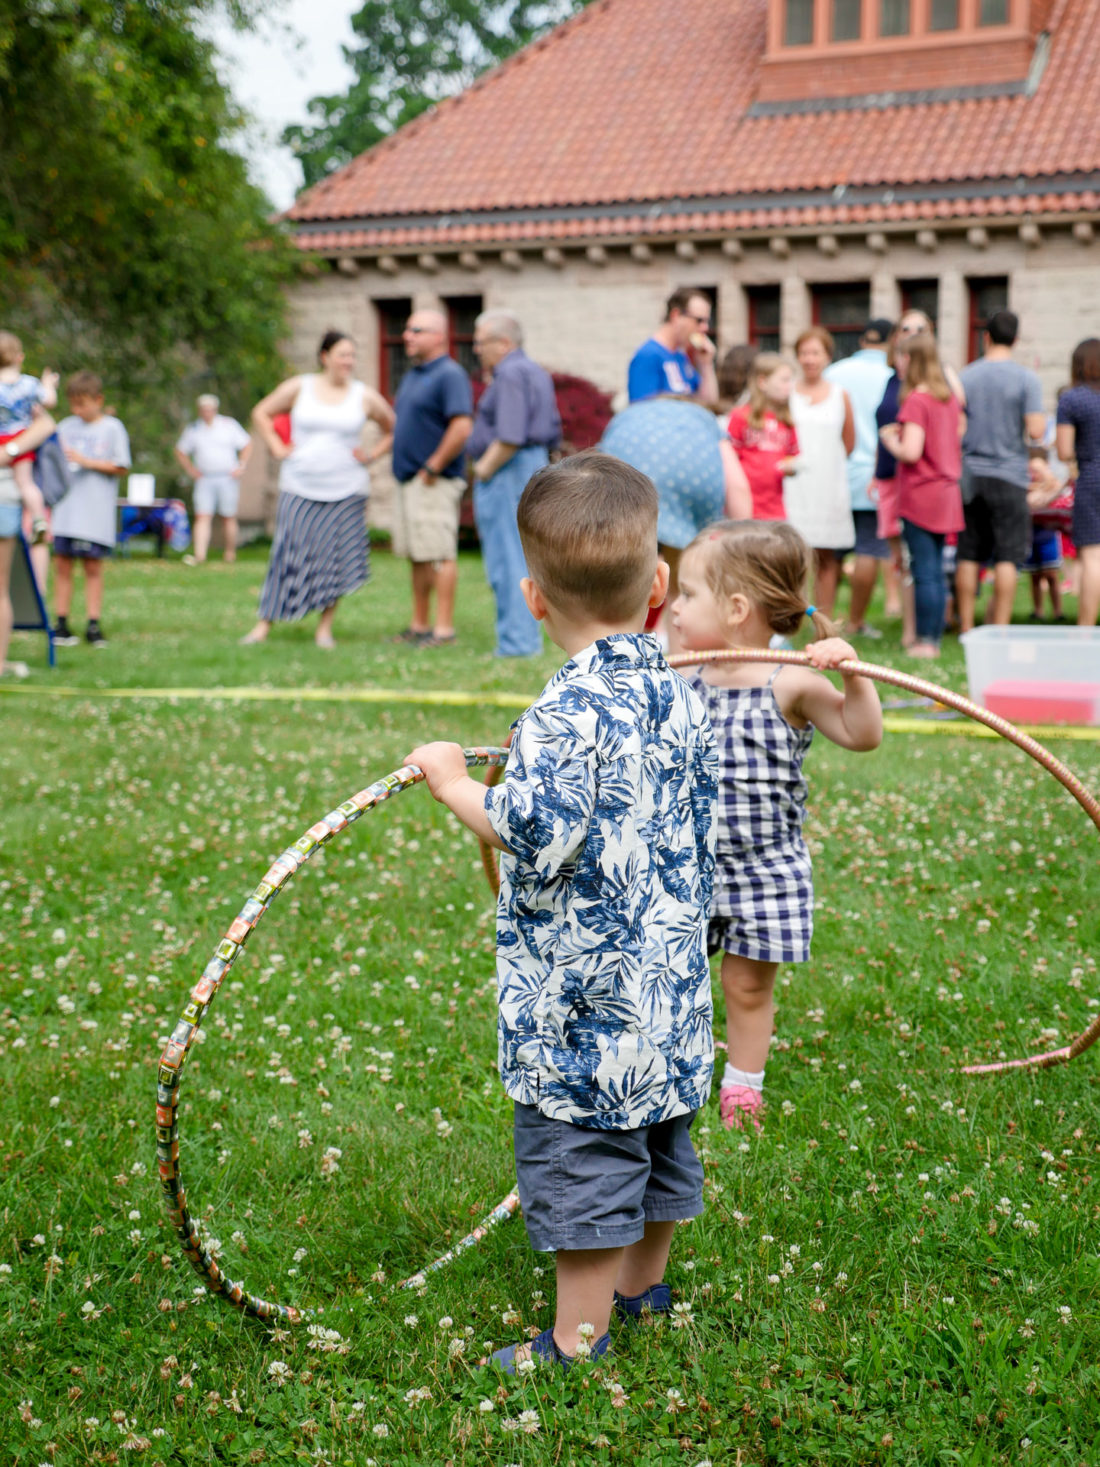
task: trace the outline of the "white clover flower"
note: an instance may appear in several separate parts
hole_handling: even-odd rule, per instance
[[[89,1300],[84,1302],[82,1306],[81,1312],[86,1316],[93,1314],[95,1311],[95,1306],[93,1302]]]
[[[291,1377],[292,1373],[286,1363],[279,1360],[275,1360],[270,1363],[268,1367],[268,1376],[279,1385]]]
[[[588,1340],[584,1338],[579,1338],[573,1355],[577,1359],[587,1359],[591,1354],[591,1346]]]
[[[694,1316],[690,1304],[686,1302],[679,1302],[673,1305],[672,1328],[684,1328],[694,1322]]]
[[[516,1374],[526,1376],[534,1373],[536,1369],[536,1362],[534,1358],[529,1357],[519,1361],[516,1365]]]
[[[406,1404],[414,1405],[431,1400],[431,1392],[429,1388],[425,1387],[420,1387],[411,1389],[405,1393],[404,1398]]]
[[[418,1316],[414,1314],[411,1314],[404,1317],[404,1324],[411,1328],[415,1328],[418,1326],[419,1322]]]
[[[487,1414],[492,1413],[495,1409],[493,1401],[487,1398],[480,1400],[478,1408],[479,1412],[483,1414]]]
[[[540,1424],[537,1412],[529,1409],[520,1413],[518,1420],[520,1429],[527,1434],[537,1434]]]
[[[451,1316],[445,1315],[438,1320],[438,1329],[443,1330],[450,1329],[453,1325],[454,1322]]]
[[[389,1433],[389,1427],[384,1423],[378,1423],[372,1427],[372,1432],[376,1437],[383,1438],[388,1437]]]
[[[595,1333],[594,1327],[591,1323],[583,1322],[578,1325],[577,1333],[580,1339],[590,1342],[593,1338]]]

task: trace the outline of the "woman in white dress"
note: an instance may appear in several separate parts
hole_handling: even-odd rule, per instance
[[[246,645],[265,641],[273,622],[299,620],[314,609],[321,612],[315,638],[318,648],[333,648],[333,620],[339,599],[361,586],[370,574],[365,502],[370,488],[368,465],[390,449],[394,412],[379,393],[354,377],[355,344],[341,332],[329,331],[319,349],[320,372],[287,379],[253,409],[252,421],[274,459],[281,463],[275,533],[256,624],[242,640]],[[361,435],[368,419],[377,423],[385,435],[368,455],[361,446]],[[276,434],[272,418],[289,412],[291,428],[289,445]]]
[[[856,443],[852,408],[846,392],[822,375],[834,356],[833,336],[822,327],[814,326],[803,332],[796,341],[796,352],[801,374],[789,401],[799,444],[798,471],[784,482],[784,499],[787,517],[812,547],[814,555],[814,605],[828,617],[833,614],[843,554],[853,546],[855,540],[847,473],[847,457]]]

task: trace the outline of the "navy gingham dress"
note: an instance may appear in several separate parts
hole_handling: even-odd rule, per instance
[[[781,669],[777,667],[764,686],[739,688],[712,686],[697,673],[690,682],[708,713],[717,743],[720,767],[717,848],[708,949],[769,962],[802,962],[809,958],[813,921],[812,862],[802,834],[807,788],[801,767],[813,735],[812,724],[798,730],[786,721],[776,701],[773,685]]]

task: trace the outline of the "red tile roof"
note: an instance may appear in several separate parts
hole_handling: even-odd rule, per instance
[[[1100,0],[1054,0],[1049,61],[1034,94],[757,116],[749,115],[764,49],[765,0],[595,0],[578,16],[301,195],[288,214],[303,249],[319,250],[581,240],[675,233],[918,221],[1097,208],[1100,156]]]

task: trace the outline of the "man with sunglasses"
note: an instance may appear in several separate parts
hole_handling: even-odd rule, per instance
[[[718,400],[718,388],[715,371],[715,346],[708,334],[711,323],[711,309],[709,300],[692,287],[680,287],[667,299],[665,320],[655,333],[636,352],[630,363],[628,375],[628,395],[631,402],[662,395],[685,396],[708,406]]]

